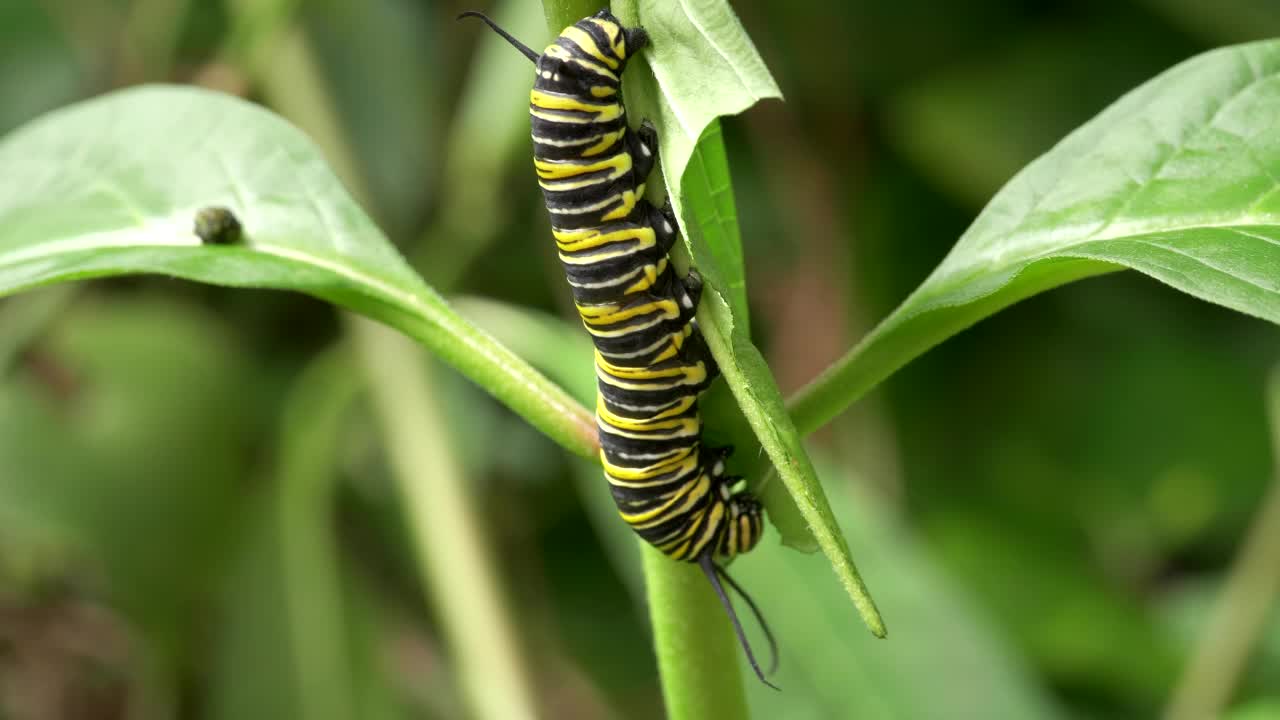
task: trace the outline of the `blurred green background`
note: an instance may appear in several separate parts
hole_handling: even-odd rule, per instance
[[[406,513],[335,311],[307,298],[143,278],[48,289],[0,302],[0,718],[480,717],[461,685],[456,634],[440,609],[441,593],[420,576]],[[833,503],[890,628],[889,641],[871,641],[821,559],[781,549],[774,536],[733,568],[773,622],[783,648],[780,696],[749,687],[756,718],[1157,717],[1165,710],[1274,472],[1264,390],[1280,341],[1271,325],[1193,300],[1130,272],[1088,280],[1021,303],[925,355],[811,441]],[[1271,0],[1081,0],[853,0],[831,4],[741,0],[733,4],[787,97],[723,122],[746,249],[754,335],[787,392],[825,367],[926,277],[990,196],[1017,170],[1130,87],[1210,47],[1280,34],[1280,7]],[[332,160],[388,234],[438,288],[568,318],[569,305],[527,162],[526,61],[479,27],[453,24],[464,1],[0,0],[0,132],[75,99],[146,81],[198,83],[251,97],[286,114],[333,118],[321,146],[346,148]],[[599,478],[458,376],[437,368],[430,383],[495,568],[542,715],[559,718],[660,718],[663,712],[631,546],[599,508]],[[1230,702],[1236,718],[1280,717],[1280,613],[1273,612]],[[538,2],[517,0],[491,10],[536,48],[547,39]]]

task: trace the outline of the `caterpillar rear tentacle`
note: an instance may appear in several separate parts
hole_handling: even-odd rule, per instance
[[[669,199],[659,208],[644,199],[644,185],[658,157],[658,134],[647,120],[631,132],[620,95],[622,75],[630,58],[650,43],[642,28],[625,28],[606,9],[567,27],[539,56],[479,12],[462,13],[479,18],[535,64],[535,80],[530,96],[534,165],[551,220],[552,232],[582,321],[596,348],[597,408],[601,463],[620,514],[636,533],[671,558],[698,564],[722,603],[755,674],[771,688],[752,651],[721,579],[744,598],[764,629],[776,664],[776,644],[755,603],[725,572],[722,564],[756,546],[763,529],[763,507],[747,490],[732,491],[741,478],[726,475],[724,462],[733,448],[703,446],[698,398],[719,372],[694,319],[704,284],[695,268],[678,278],[668,256],[680,232]]]

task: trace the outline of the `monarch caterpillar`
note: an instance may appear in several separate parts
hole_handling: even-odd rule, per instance
[[[242,230],[241,224],[231,210],[225,207],[218,206],[203,208],[196,213],[194,225],[194,233],[199,237],[203,244],[233,244],[239,241]]]
[[[719,564],[754,548],[763,530],[763,508],[747,490],[731,490],[743,478],[726,475],[724,461],[732,449],[704,447],[697,399],[719,372],[694,320],[703,282],[694,269],[680,279],[667,256],[678,236],[676,219],[669,202],[659,209],[644,199],[645,181],[656,161],[657,133],[647,121],[630,133],[619,91],[627,60],[650,42],[643,28],[626,28],[605,9],[564,29],[540,56],[481,13],[466,11],[461,17],[477,17],[535,64],[536,75],[530,98],[534,166],[551,220],[552,232],[581,320],[593,339],[598,383],[597,416],[602,464],[621,517],[645,540],[673,559],[697,563],[714,589],[758,678],[770,687],[753,654],[721,579],[746,600],[765,632],[776,664],[776,644],[756,605]]]

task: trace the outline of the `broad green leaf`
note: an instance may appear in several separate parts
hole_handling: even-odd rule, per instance
[[[808,527],[798,526],[791,505],[767,496],[769,510],[788,544],[808,550],[814,542],[823,550],[873,634],[884,635],[884,626],[857,572],[848,547],[834,519],[798,433],[786,411],[779,390],[759,350],[751,343],[745,318],[734,317],[734,297],[742,302],[741,251],[733,217],[729,178],[715,118],[742,111],[759,100],[781,95],[733,12],[723,0],[684,0],[675,3],[654,1],[617,4],[617,16],[626,23],[644,25],[655,42],[630,68],[626,94],[632,115],[652,118],[660,133],[663,170],[692,261],[707,282],[698,316],[699,324],[725,380]],[[708,133],[700,150],[694,147]]]
[[[1124,268],[1132,268],[1201,299],[1280,323],[1280,132],[1273,121],[1280,109],[1280,42],[1270,41],[1215,50],[1184,62],[1128,94],[1021,172],[1001,190],[930,277],[854,349],[796,396],[791,406],[797,426],[805,432],[821,426],[905,363],[950,336],[1014,302],[1067,282]]]
[[[673,3],[656,0],[631,0],[614,4],[615,13],[625,24],[643,26],[653,39],[651,46],[631,62],[626,80],[626,97],[632,117],[650,119],[659,131],[663,175],[693,262],[706,279],[710,294],[721,293],[733,316],[722,320],[747,328],[745,281],[741,247],[728,167],[717,118],[739,113],[763,99],[781,98],[781,93],[731,8],[724,0],[682,0]]]
[[[325,299],[388,324],[413,337],[565,447],[588,457],[595,452],[595,419],[565,393],[482,332],[460,319],[407,265],[329,171],[316,149],[301,133],[267,111],[231,97],[189,88],[146,87],[118,92],[51,113],[0,140],[0,164],[7,169],[0,181],[0,296],[56,281],[139,273],[159,273],[213,284],[295,290]],[[245,242],[232,246],[202,246],[191,228],[198,209],[220,205],[233,209],[244,228]]]
[[[658,91],[648,95],[654,99],[652,115],[646,115],[660,131],[662,167],[669,186],[678,190],[699,139],[716,118],[739,113],[763,99],[781,98],[781,93],[726,0],[629,0],[612,4],[615,14],[624,24],[644,26],[653,42],[629,68],[648,67]],[[677,191],[672,198],[678,209],[683,199]],[[639,86],[633,82],[627,84],[627,91]],[[629,103],[639,99],[633,95],[626,96]],[[648,77],[650,73],[642,70],[635,74]]]

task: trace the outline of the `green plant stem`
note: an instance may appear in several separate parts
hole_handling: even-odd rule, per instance
[[[385,327],[362,318],[353,318],[349,326],[364,364],[395,477],[405,500],[422,572],[453,654],[465,696],[476,717],[488,720],[518,720],[537,717],[533,684],[518,641],[519,634],[508,608],[463,474],[453,453],[447,422],[432,400],[428,364],[414,343]]]
[[[1280,587],[1280,493],[1280,368],[1273,373],[1266,392],[1276,466],[1272,482],[1233,564],[1192,657],[1172,695],[1165,716],[1167,720],[1193,720],[1220,716],[1227,705],[1266,624],[1268,615],[1275,606]]]
[[[700,568],[693,564],[675,562],[648,544],[641,542],[643,566],[667,716],[672,720],[701,720],[705,718],[732,720],[749,718],[738,657],[740,650],[732,633],[727,631],[728,625],[723,609]]]
[[[343,421],[357,395],[359,384],[352,376],[348,354],[332,350],[311,363],[296,382],[283,418],[280,471],[277,480],[281,565],[290,639],[295,667],[299,707],[306,718],[338,720],[352,716],[354,710],[347,659],[338,547],[333,531],[333,503],[337,479],[334,447],[344,428]]]

